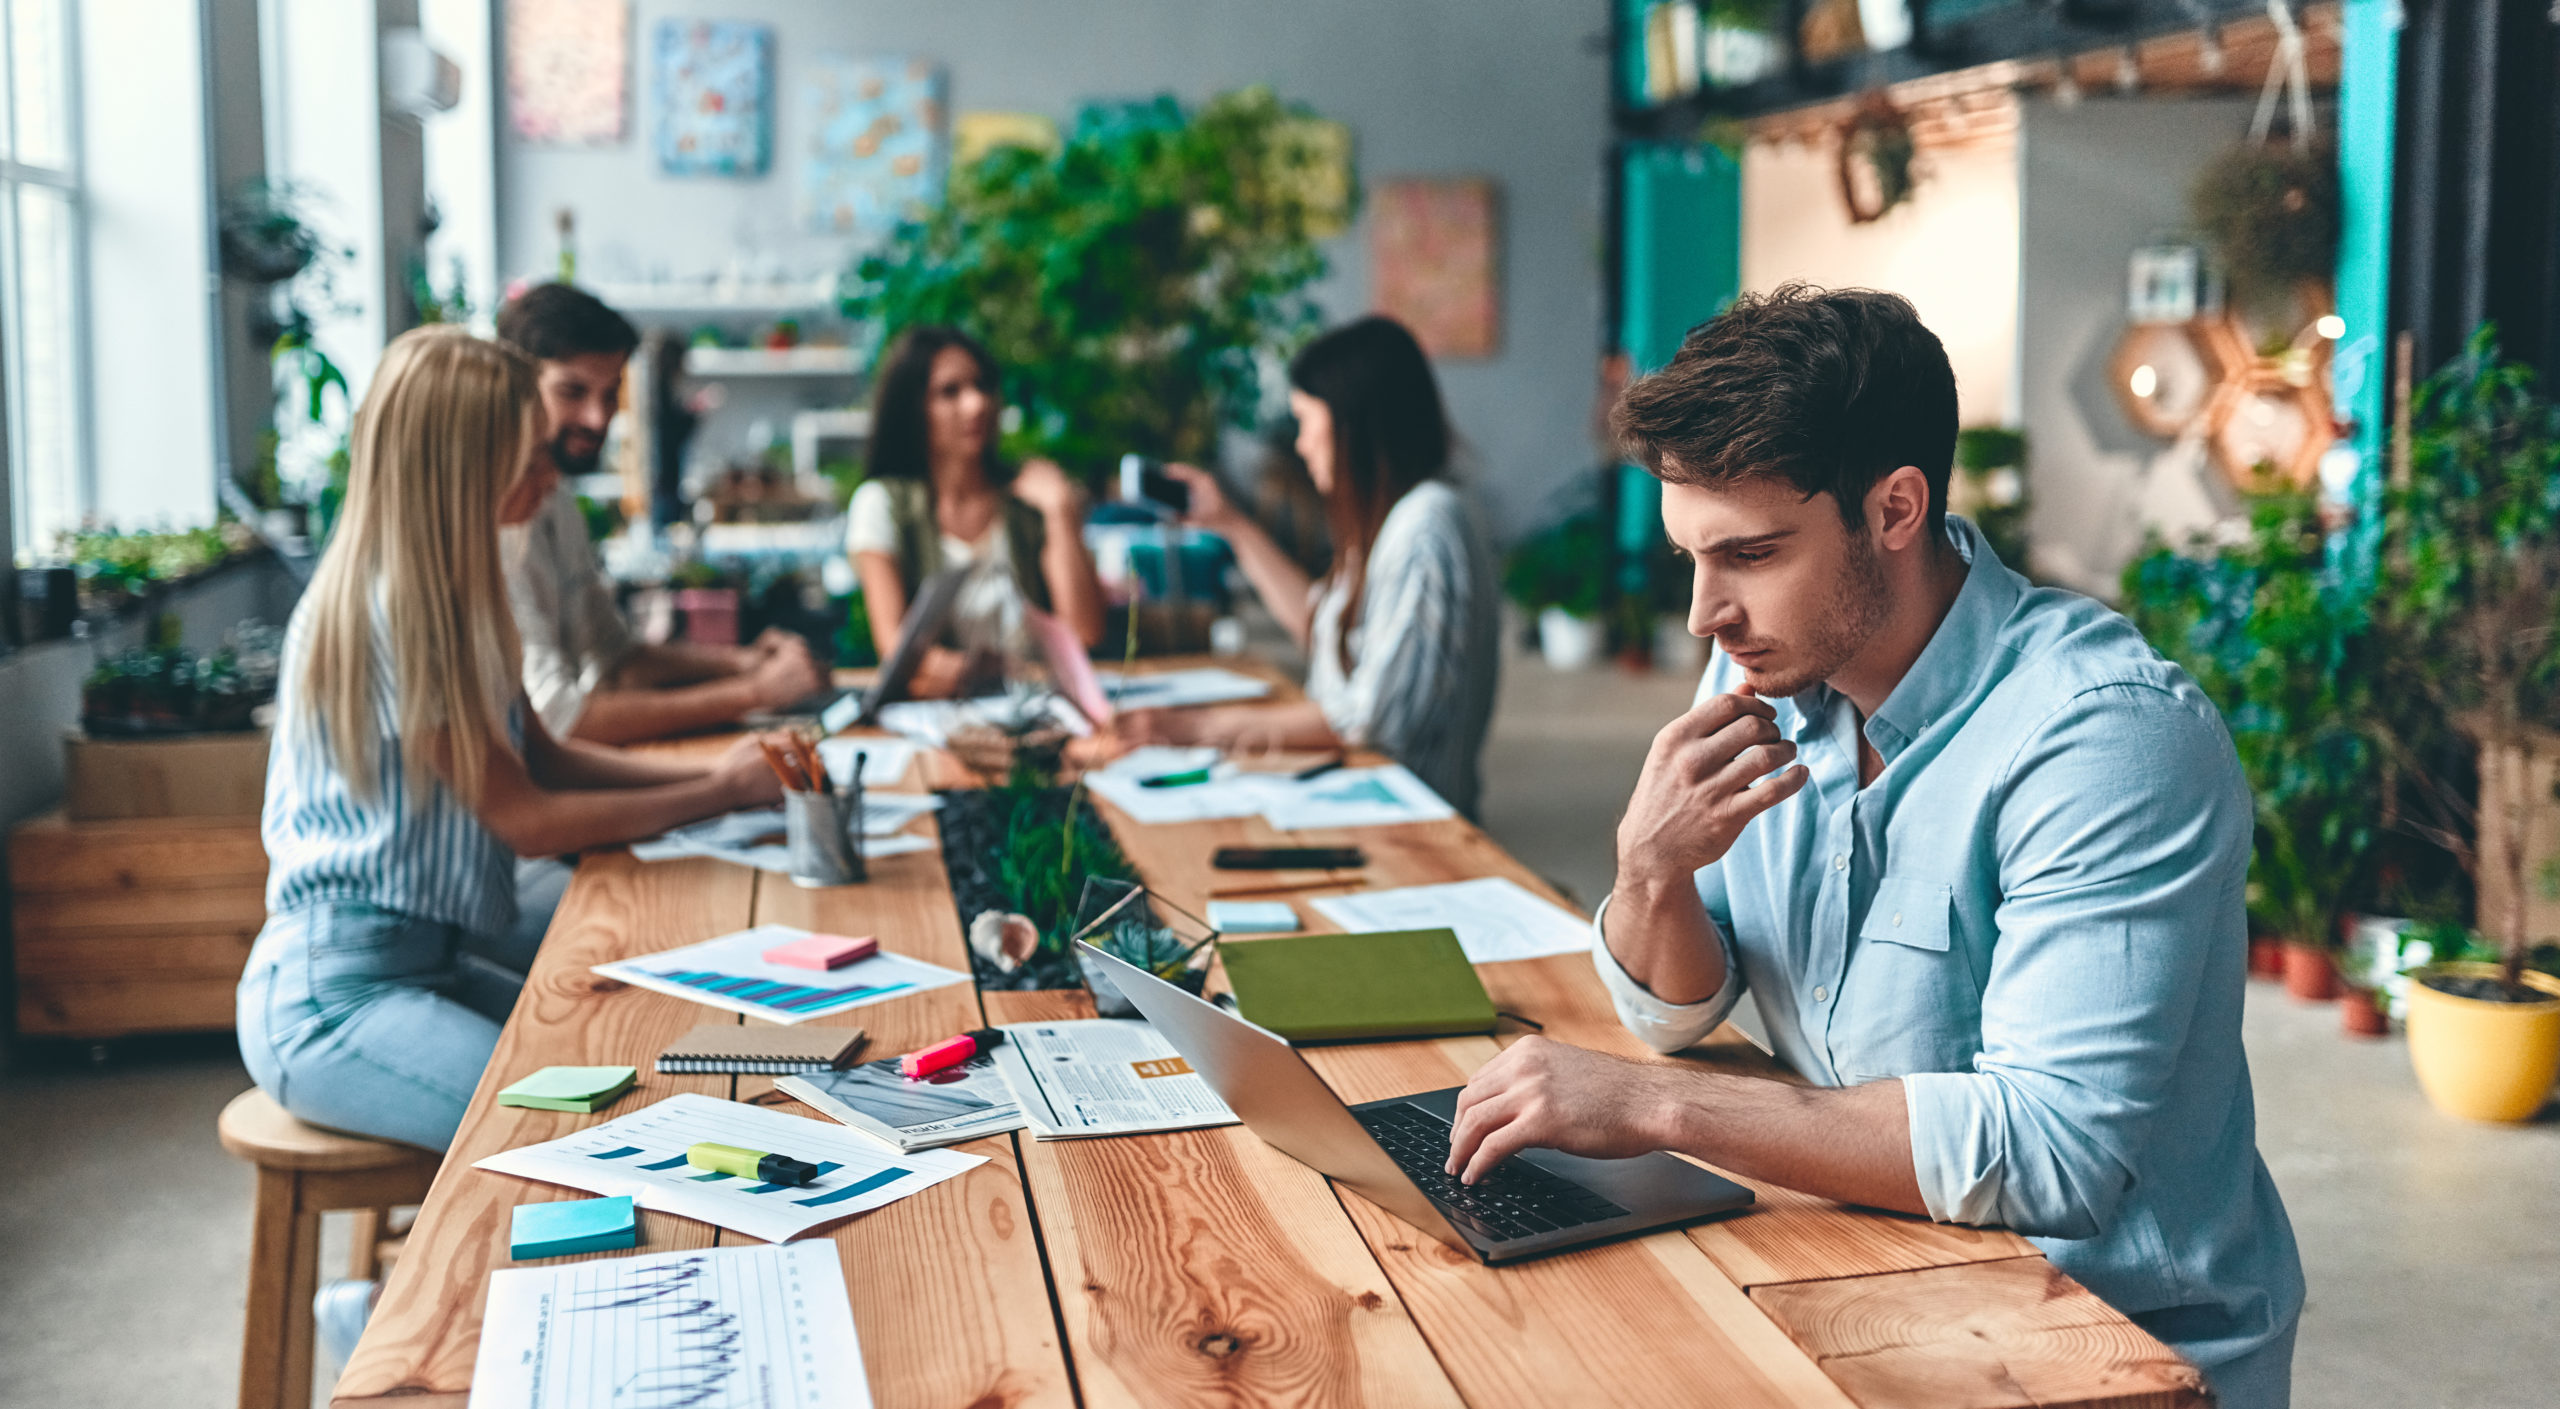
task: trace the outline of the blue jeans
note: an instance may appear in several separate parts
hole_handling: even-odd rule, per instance
[[[295,1116],[317,1126],[440,1150],[448,1148],[523,983],[532,948],[521,935],[489,936],[359,903],[329,903],[271,916],[253,948],[238,994],[238,1036],[244,1061],[256,1083]]]

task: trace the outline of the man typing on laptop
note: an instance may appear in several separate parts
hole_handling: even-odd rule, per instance
[[[1671,365],[1627,391],[1616,416],[1627,449],[1662,481],[1665,530],[1695,564],[1690,630],[1720,644],[1693,709],[1658,734],[1618,834],[1618,884],[1598,916],[1595,960],[1628,1030],[1664,1054],[1698,1042],[1750,990],[1778,1054],[1810,1088],[1618,1058],[1529,1036],[1480,1070],[1458,1102],[1449,1173],[1473,1181],[1523,1149],[1612,1158],[1665,1149],[1820,1196],[2029,1235],[2056,1264],[2199,1364],[2231,1409],[2285,1405],[2302,1280],[2290,1224],[2254,1144],[2254,1115],[2240,1032],[2252,809],[2226,732],[2209,702],[2115,613],[2082,597],[2032,586],[1997,560],[1975,528],[1944,513],[1956,422],[1955,380],[1941,344],[1897,296],[1788,288],[1739,303],[1692,333]]]

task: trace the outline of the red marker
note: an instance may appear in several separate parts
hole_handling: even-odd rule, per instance
[[[920,1079],[969,1060],[980,1052],[1003,1044],[1006,1039],[1002,1031],[995,1029],[973,1030],[901,1056],[898,1060],[901,1075],[908,1079]]]

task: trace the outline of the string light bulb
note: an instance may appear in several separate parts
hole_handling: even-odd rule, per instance
[[[2335,313],[2322,316],[2316,320],[2314,328],[2322,338],[2332,341],[2340,340],[2345,336],[2347,329],[2345,320]]]

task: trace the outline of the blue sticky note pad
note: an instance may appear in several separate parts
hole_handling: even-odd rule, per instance
[[[1214,900],[1209,902],[1207,918],[1211,927],[1225,933],[1286,933],[1299,931],[1304,926],[1291,906],[1284,901],[1240,901]]]
[[[511,1233],[511,1258],[521,1261],[590,1252],[626,1249],[637,1246],[637,1227],[634,1200],[628,1196],[518,1205],[513,1210]]]

